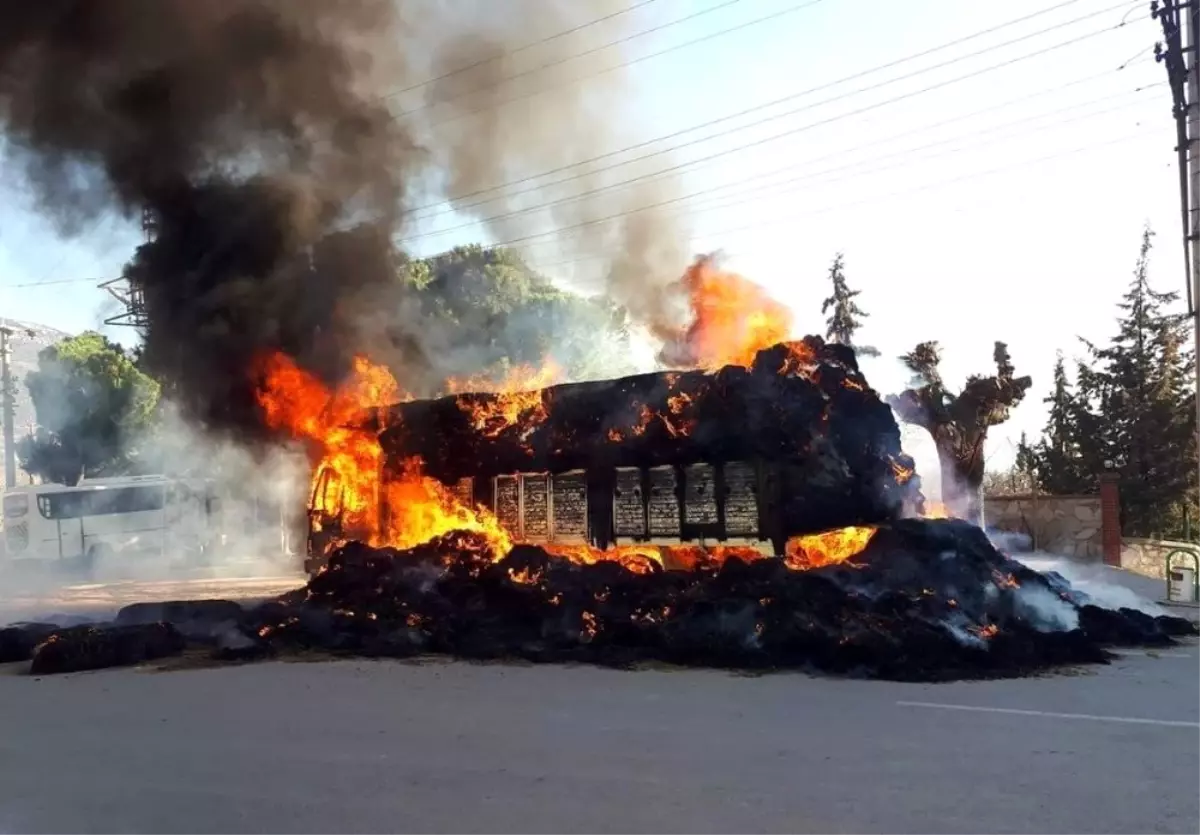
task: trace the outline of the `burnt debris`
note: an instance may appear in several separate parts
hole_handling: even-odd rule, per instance
[[[956,520],[902,520],[879,530],[865,549],[848,562],[806,571],[791,570],[782,559],[765,558],[746,562],[735,557],[698,569],[635,571],[611,561],[587,565],[555,557],[537,546],[519,545],[498,562],[476,534],[453,533],[404,552],[346,544],[305,588],[236,613],[225,604],[169,605],[118,618],[126,626],[73,628],[49,635],[34,652],[35,666],[42,672],[130,663],[178,651],[185,639],[175,625],[139,623],[150,615],[184,620],[192,641],[223,659],[247,659],[300,649],[361,656],[404,657],[433,653],[476,659],[521,659],[538,662],[583,662],[622,667],[652,662],[758,670],[795,669],[904,680],[934,680],[1021,675],[1060,665],[1108,662],[1108,647],[1122,645],[1166,646],[1198,630],[1186,619],[1101,608],[1055,573],[1039,573],[997,551],[978,527]],[[207,611],[215,621],[208,629],[198,628]]]

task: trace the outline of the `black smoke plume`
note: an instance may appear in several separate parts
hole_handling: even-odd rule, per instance
[[[128,278],[144,293],[147,317],[146,358],[175,386],[174,395],[197,416],[218,425],[254,423],[249,372],[259,353],[283,349],[328,376],[337,374],[358,339],[347,319],[358,297],[383,293],[394,285],[390,238],[403,205],[405,177],[421,162],[421,153],[382,103],[359,88],[374,64],[370,44],[376,33],[397,32],[395,5],[385,0],[297,3],[286,0],[224,0],[218,3],[165,0],[17,2],[0,5],[0,113],[42,206],[68,229],[112,204],[132,215],[145,210],[155,228],[155,238],[141,247],[127,268]]]
[[[535,212],[488,224],[487,217],[515,210],[508,197],[484,206],[453,198],[620,147],[613,110],[596,105],[617,99],[622,74],[600,71],[585,57],[551,73],[520,72],[616,39],[636,21],[630,0],[425,3],[396,0],[0,0],[0,122],[8,158],[18,164],[38,203],[66,235],[78,233],[89,220],[115,209],[131,219],[148,216],[155,234],[128,263],[126,275],[146,299],[146,359],[187,413],[215,428],[246,430],[257,425],[251,369],[260,355],[281,349],[330,382],[339,376],[359,350],[402,367],[402,377],[436,374],[438,360],[396,278],[397,241],[425,205],[447,196],[501,237],[609,215],[620,201],[653,202],[663,195],[636,193],[573,203],[568,214]],[[646,213],[572,241],[576,256],[591,246],[613,251],[607,287],[629,309],[656,309],[655,302],[633,303],[632,293],[648,299],[645,229],[656,228],[654,258],[678,242],[664,219]],[[545,34],[599,19],[606,23],[521,54],[524,66],[505,56]],[[611,69],[612,51],[595,54]]]

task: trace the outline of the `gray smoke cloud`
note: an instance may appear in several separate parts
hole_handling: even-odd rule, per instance
[[[431,105],[413,113],[419,133],[428,137],[447,194],[463,196],[451,203],[476,218],[499,240],[524,240],[521,246],[543,263],[591,264],[603,290],[639,322],[651,325],[678,318],[667,288],[688,263],[686,230],[679,215],[665,207],[641,210],[681,195],[680,178],[655,174],[671,165],[668,154],[630,163],[667,146],[654,144],[620,156],[610,153],[644,139],[628,131],[635,91],[620,49],[603,48],[648,26],[630,0],[588,0],[582,2],[515,0],[503,4],[472,0],[454,5],[457,15],[468,15],[478,28],[468,32],[449,20],[433,28],[448,36],[435,47],[429,73],[443,79],[426,89]],[[481,57],[499,55],[530,42],[530,20],[543,32],[575,32],[500,60],[481,63]],[[496,191],[491,187],[510,181],[512,188]],[[546,236],[545,232],[561,228],[562,235]]]
[[[264,354],[282,350],[331,383],[345,373],[352,354],[365,351],[414,378],[435,379],[444,371],[422,330],[422,318],[396,278],[396,239],[412,233],[422,208],[447,196],[502,241],[562,230],[536,240],[540,261],[599,259],[604,290],[641,322],[672,316],[668,285],[684,264],[684,232],[666,211],[638,212],[599,222],[677,194],[678,181],[656,179],[521,214],[513,212],[638,175],[636,168],[592,172],[559,187],[533,192],[504,191],[498,200],[472,207],[469,194],[611,151],[627,142],[623,119],[633,92],[625,71],[604,72],[622,60],[619,50],[602,50],[542,72],[521,73],[614,40],[645,25],[639,13],[626,14],[498,60],[483,60],[633,5],[631,0],[475,2],[442,3],[383,0],[223,0],[217,4],[182,0],[0,0],[0,120],[10,161],[18,164],[38,203],[66,235],[113,208],[132,218],[146,211],[156,231],[127,266],[127,277],[145,295],[147,362],[171,383],[168,393],[188,416],[214,428],[253,432],[259,427],[251,370]],[[545,243],[560,245],[562,256],[546,257]],[[430,85],[421,82],[469,66]]]

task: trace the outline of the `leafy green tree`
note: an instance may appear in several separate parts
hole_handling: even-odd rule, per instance
[[[132,461],[131,443],[152,421],[161,390],[157,382],[138,369],[124,349],[97,333],[87,332],[41,350],[37,370],[28,373],[25,382],[36,413],[39,430],[21,440],[17,448],[22,467],[32,475],[50,481],[74,484],[82,477],[126,472]]]
[[[1032,381],[1028,376],[1016,377],[1005,342],[996,342],[993,355],[997,370],[994,375],[987,377],[976,375],[969,377],[961,391],[955,395],[947,390],[939,370],[941,355],[937,342],[923,342],[901,358],[914,375],[909,388],[897,395],[890,396],[886,399],[902,420],[927,429],[934,441],[939,458],[943,501],[956,516],[983,524],[982,486],[985,473],[984,445],[990,428],[1007,420],[1013,407],[1022,401]]]
[[[417,307],[427,326],[422,329],[422,343],[417,350],[438,360],[437,366],[475,375],[502,374],[508,366],[539,364],[549,356],[571,377],[611,376],[632,370],[628,358],[629,328],[625,312],[602,299],[585,297],[563,291],[534,270],[514,250],[470,245],[424,259],[403,260],[400,277],[411,287]]]
[[[859,306],[855,298],[860,295],[861,290],[851,290],[847,283],[844,272],[844,255],[837,252],[828,274],[832,284],[832,294],[823,301],[821,310],[823,314],[828,314],[826,321],[826,337],[828,341],[854,347],[860,355],[878,356],[879,352],[875,348],[854,346],[854,336],[862,324],[861,320],[869,316]]]

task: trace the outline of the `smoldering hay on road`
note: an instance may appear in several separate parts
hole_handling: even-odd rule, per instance
[[[478,533],[451,533],[402,552],[348,543],[304,589],[247,609],[225,601],[140,604],[122,611],[114,627],[79,626],[64,630],[34,624],[0,631],[0,649],[8,660],[31,658],[39,674],[141,661],[176,654],[189,644],[209,647],[218,659],[248,659],[304,649],[377,657],[405,657],[433,653],[480,659],[521,659],[539,662],[576,661],[626,667],[649,661],[758,670],[799,669],[906,680],[931,680],[1022,675],[1060,665],[1108,662],[1108,647],[1126,645],[1167,646],[1197,630],[1189,620],[1097,606],[1058,575],[1038,573],[998,552],[977,527],[955,520],[904,520],[880,529],[863,551],[848,562],[802,571],[769,557],[748,562],[736,557],[671,572],[648,564],[643,571],[605,560],[589,565],[551,555],[537,546],[517,546],[499,561]]]
[[[444,337],[424,325],[396,278],[396,238],[419,230],[446,197],[500,240],[608,218],[673,196],[679,183],[661,176],[538,209],[562,194],[593,191],[632,172],[573,171],[571,183],[539,192],[497,187],[621,148],[632,89],[614,44],[648,26],[641,4],[626,0],[541,0],[426,2],[419,0],[225,0],[217,4],[182,0],[0,0],[0,128],[9,164],[19,171],[38,205],[69,236],[103,213],[150,214],[157,233],[129,262],[125,275],[144,292],[148,320],[147,362],[170,382],[168,394],[204,425],[248,436],[260,429],[248,371],[262,354],[283,352],[331,383],[341,377],[360,350],[393,367],[410,391],[475,369],[445,368]],[[678,216],[650,210],[550,237],[568,257],[599,257],[606,262],[608,295],[653,331],[673,312],[668,286],[686,264]],[[480,312],[480,340],[492,325]]]

